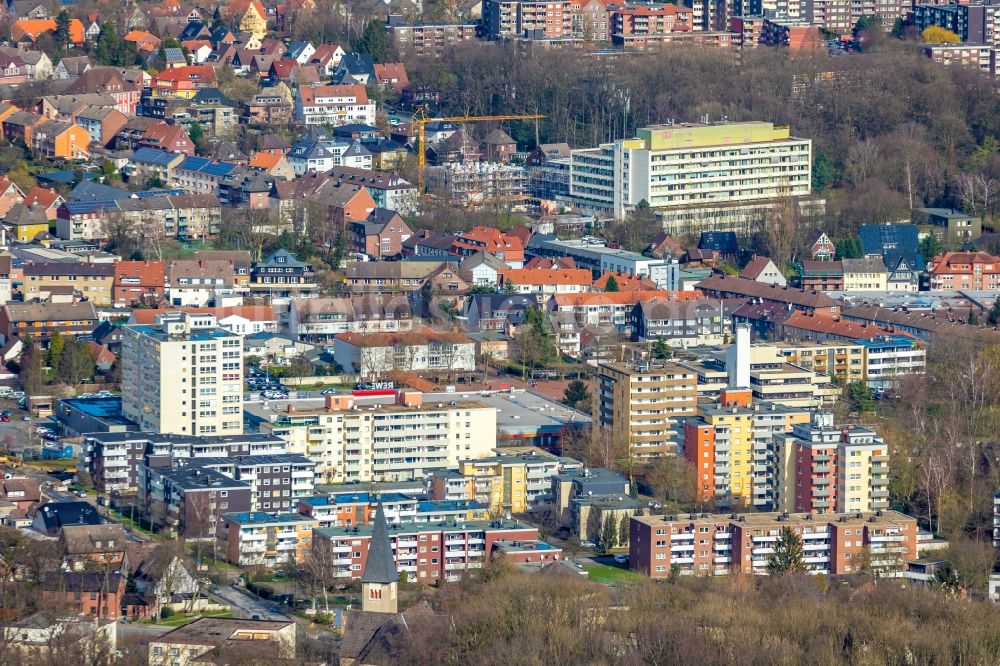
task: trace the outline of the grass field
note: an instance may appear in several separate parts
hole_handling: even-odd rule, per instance
[[[615,585],[632,582],[636,582],[643,579],[640,575],[629,570],[626,565],[600,563],[593,560],[581,559],[580,563],[587,571],[591,581],[604,584]]]

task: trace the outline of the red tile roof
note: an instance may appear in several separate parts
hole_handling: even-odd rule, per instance
[[[516,285],[577,285],[590,287],[592,283],[592,272],[587,269],[509,269],[500,272],[503,282],[510,282]]]
[[[115,280],[116,284],[124,278],[137,278],[139,286],[154,286],[163,287],[165,283],[165,261],[120,261],[115,264]]]

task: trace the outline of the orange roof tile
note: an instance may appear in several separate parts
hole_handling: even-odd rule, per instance
[[[598,292],[563,294],[552,295],[558,308],[566,308],[600,304],[633,304],[648,301],[672,301],[677,302],[702,300],[705,296],[699,291],[635,290],[637,291],[613,292]]]
[[[274,154],[262,151],[257,151],[252,157],[248,165],[251,168],[257,168],[265,171],[269,171],[275,167],[283,158],[283,156],[279,154]]]
[[[604,290],[611,277],[614,276],[618,286],[619,291],[652,290],[656,290],[656,284],[650,280],[646,278],[630,276],[622,274],[606,272],[597,279],[592,285],[595,289]]]
[[[592,272],[587,269],[508,269],[500,272],[504,282],[510,282],[516,285],[579,285],[589,287],[592,283]]]
[[[57,27],[55,19],[19,19],[11,28],[11,37],[16,41],[25,35],[29,35],[33,41],[40,35],[46,33],[54,33]],[[77,19],[70,19],[70,39],[73,44],[84,44],[85,31],[82,22]]]
[[[219,320],[232,316],[239,316],[251,321],[268,322],[277,320],[273,306],[234,306],[230,307],[174,307],[158,309],[136,309],[132,311],[131,320],[134,324],[145,325],[155,324],[156,317],[171,312],[183,312],[188,314],[201,315],[212,314]]]
[[[25,196],[24,205],[29,206],[36,204],[46,209],[56,205],[61,200],[61,196],[56,190],[36,186],[29,191]]]

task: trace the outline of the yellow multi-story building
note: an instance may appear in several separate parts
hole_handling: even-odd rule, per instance
[[[431,482],[431,495],[434,500],[475,500],[489,507],[492,512],[524,513],[537,502],[548,497],[551,490],[551,478],[564,471],[582,468],[582,463],[571,458],[557,457],[534,448],[532,452],[513,455],[500,455],[488,458],[459,461],[458,470],[435,473]]]
[[[785,197],[805,197],[811,193],[811,140],[792,137],[789,127],[765,122],[743,122],[739,123],[657,125],[638,129],[634,138],[572,151],[570,169],[570,197],[583,209],[610,213],[619,219],[643,200],[659,212],[667,229],[672,231],[691,230],[711,224],[734,225],[754,212],[775,205]]]
[[[698,411],[706,423],[715,430],[715,501],[732,506],[746,507],[752,505],[753,485],[753,430],[754,412],[752,408],[735,406],[701,405]]]
[[[859,344],[843,341],[830,341],[826,342],[799,342],[781,343],[780,352],[788,362],[816,373],[834,377],[846,383],[866,380],[865,346]]]
[[[599,424],[610,431],[610,436],[617,441],[626,441],[636,457],[648,458],[675,452],[676,419],[696,415],[698,393],[697,376],[692,370],[675,363],[638,362],[633,364],[615,363],[601,363],[598,370],[599,390]]]

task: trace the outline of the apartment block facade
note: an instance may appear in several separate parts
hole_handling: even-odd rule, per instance
[[[832,413],[813,413],[810,423],[795,425],[789,434],[779,434],[774,437],[777,475],[775,482],[776,495],[775,510],[823,514],[831,513],[880,511],[888,508],[889,464],[887,445],[873,430],[859,426],[834,425]]]
[[[96,490],[106,494],[116,491],[125,494],[138,492],[140,466],[150,459],[159,460],[159,465],[166,465],[169,461],[190,458],[200,458],[269,455],[278,455],[286,452],[287,443],[280,438],[262,434],[250,434],[235,436],[184,436],[151,432],[120,431],[88,434],[84,440],[83,462],[92,476]]]
[[[526,454],[522,455],[501,455],[488,458],[464,460],[460,461],[458,470],[435,473],[430,480],[431,497],[435,500],[473,500],[483,504],[494,511],[505,511],[516,514],[524,512],[539,502],[550,498],[551,480],[555,475],[567,470],[581,468],[582,464],[575,460],[547,455]]]
[[[666,228],[673,230],[686,221],[719,227],[784,196],[805,196],[811,194],[811,140],[792,137],[789,127],[764,122],[657,125],[638,129],[636,138],[571,151],[570,198],[583,209],[622,217],[643,199],[663,217]]]
[[[155,325],[128,325],[123,327],[122,360],[122,413],[142,430],[183,435],[238,435],[243,433],[242,407],[243,365],[241,337],[218,327],[215,316],[168,313],[159,317]]]
[[[1000,289],[1000,257],[993,256],[985,252],[947,252],[932,259],[927,264],[931,290],[953,290],[957,291],[976,290],[993,290]]]
[[[449,523],[397,524],[389,526],[389,536],[397,569],[408,574],[410,580],[428,582],[436,580],[457,580],[467,571],[482,568],[498,542],[538,540],[538,528],[512,520],[493,521],[473,521],[460,524]],[[358,579],[364,574],[373,527],[366,525],[347,528],[322,528],[315,531],[313,545],[322,561],[330,563],[335,578],[349,580]]]
[[[1000,3],[995,0],[976,0],[972,2],[949,4],[915,4],[912,9],[914,22],[917,27],[921,31],[931,26],[938,26],[956,33],[963,43],[978,44],[994,47],[1000,46]]]
[[[653,5],[632,5],[626,4],[609,9],[609,28],[612,45],[619,47],[643,49],[662,40],[663,36],[677,32],[685,33],[694,30],[695,17],[692,9],[671,4]]]
[[[352,395],[327,396],[323,407],[315,409],[290,409],[282,412],[250,409],[249,418],[259,421],[259,431],[287,441],[289,452],[301,453],[315,463],[317,476],[327,483],[386,481],[406,481],[423,478],[435,471],[458,468],[459,460],[488,457],[496,446],[497,410],[478,401],[464,400],[449,404],[442,403],[424,404],[419,396],[410,395],[390,404],[359,406]]]
[[[629,562],[631,569],[654,578],[667,578],[673,568],[681,575],[711,576],[738,573],[766,575],[768,563],[782,529],[790,528],[802,541],[805,563],[810,574],[851,574],[866,568],[883,571],[889,575],[900,570],[904,562],[917,556],[917,524],[914,518],[891,510],[873,513],[844,513],[821,517],[810,514],[764,513],[719,515],[710,514],[634,516],[630,519]]]
[[[395,23],[390,19],[387,29],[390,39],[402,57],[408,55],[439,57],[446,47],[462,42],[476,39],[476,25],[472,23],[463,24],[429,23],[403,24]]]
[[[912,4],[903,0],[809,0],[803,4],[805,21],[823,29],[842,34],[850,34],[859,19],[863,17],[875,17],[886,31],[892,28],[897,19],[906,19],[913,8]]]
[[[484,36],[493,40],[509,38],[529,37],[536,38],[557,38],[572,36],[572,14],[571,3],[565,0],[487,0],[482,5],[482,23]]]
[[[304,561],[312,547],[316,520],[297,514],[246,512],[225,514],[220,521],[217,536],[224,546],[223,551],[228,562],[241,567],[256,566],[275,566],[283,563]]]
[[[673,452],[677,419],[695,415],[698,393],[696,374],[689,369],[674,363],[658,365],[642,363],[631,365],[616,363],[601,363],[598,370],[599,394],[599,418],[601,426],[607,428],[612,438],[628,443],[635,455],[646,458]]]

